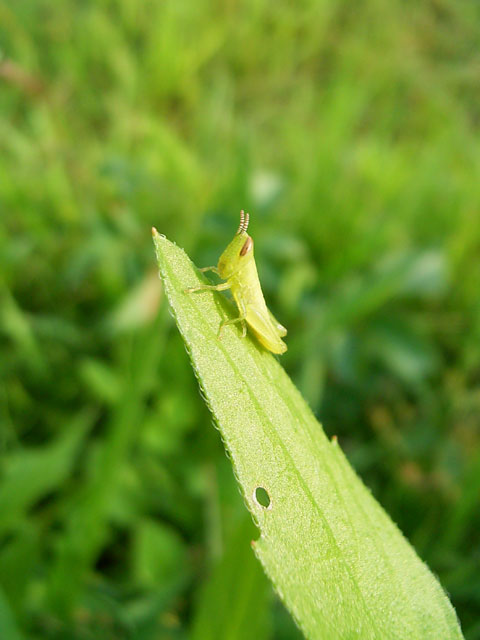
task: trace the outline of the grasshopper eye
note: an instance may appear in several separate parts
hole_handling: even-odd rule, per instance
[[[244,256],[250,251],[253,249],[253,239],[249,236],[248,236],[241,250],[239,255],[243,257]]]

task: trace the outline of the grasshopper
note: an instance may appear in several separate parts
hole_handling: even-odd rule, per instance
[[[240,323],[242,327],[242,337],[246,336],[248,325],[261,344],[270,351],[277,354],[282,354],[288,349],[282,338],[287,334],[287,330],[274,317],[267,307],[264,298],[259,279],[253,252],[254,241],[247,233],[250,215],[242,210],[240,214],[240,225],[233,239],[222,254],[217,265],[200,269],[201,272],[213,271],[226,282],[216,285],[202,285],[186,289],[186,293],[209,290],[222,291],[230,289],[238,309],[240,315],[236,318],[225,320],[220,324],[218,335],[220,339],[224,327],[231,324]]]

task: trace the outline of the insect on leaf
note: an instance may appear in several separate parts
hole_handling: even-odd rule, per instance
[[[225,325],[241,323],[243,328],[242,337],[246,337],[246,324],[250,327],[251,331],[265,348],[274,353],[282,355],[288,348],[282,339],[287,333],[286,329],[277,321],[268,309],[264,299],[254,257],[252,237],[248,235],[249,215],[242,210],[240,214],[240,224],[236,234],[219,258],[218,266],[202,268],[203,272],[213,270],[226,281],[218,285],[208,285],[202,284],[189,288],[185,291],[190,293],[230,289],[240,315],[223,321],[219,327],[219,337]]]

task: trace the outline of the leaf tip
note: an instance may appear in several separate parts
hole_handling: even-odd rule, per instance
[[[160,234],[156,228],[157,227],[152,226],[151,231],[154,241],[160,239],[166,239],[166,237],[164,234]]]

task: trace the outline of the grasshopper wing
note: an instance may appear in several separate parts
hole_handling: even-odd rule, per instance
[[[285,335],[286,331],[278,322],[272,320],[269,312],[265,313],[254,306],[247,306],[246,313],[246,321],[256,336],[263,346],[272,352],[278,354],[284,353],[287,349],[287,345],[282,340],[280,336]],[[285,333],[280,333],[279,326]]]

